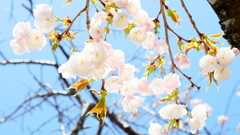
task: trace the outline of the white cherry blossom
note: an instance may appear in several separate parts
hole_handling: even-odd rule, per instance
[[[200,99],[194,99],[190,100],[191,105],[194,106],[198,105],[202,103],[202,100]]]
[[[69,62],[67,62],[63,64],[58,68],[58,72],[61,73],[62,73],[62,77],[67,79],[68,78],[72,78],[76,79],[77,76],[73,73],[73,71]]]
[[[102,12],[96,12],[92,18],[91,21],[90,25],[92,26],[95,25],[100,25],[103,23],[101,22],[106,22],[107,18],[108,17],[106,13]]]
[[[129,64],[125,64],[121,66],[118,70],[118,74],[123,81],[131,81],[129,80],[133,79],[135,70],[135,67],[133,65]]]
[[[108,61],[107,59],[108,64],[110,67],[112,71],[114,71],[121,66],[124,65],[125,59],[125,55],[123,51],[119,49],[115,49],[117,50],[114,50],[111,56],[109,56]]]
[[[156,42],[154,47],[154,51],[158,52],[160,54],[168,53],[168,46],[166,42],[164,41],[166,40],[160,39],[157,41]]]
[[[69,58],[69,62],[72,69],[73,73],[82,78],[87,78],[85,77],[89,76],[92,71],[92,69],[91,65],[87,60],[84,54],[79,52],[74,52],[72,56]]]
[[[26,44],[25,40],[22,40],[14,39],[10,41],[10,45],[12,48],[14,53],[18,55],[21,55],[27,52],[29,52],[29,49],[26,45]]]
[[[125,96],[122,101],[122,106],[124,111],[132,113],[136,113],[138,108],[142,107],[142,103],[144,102],[144,98],[137,96]]]
[[[192,117],[189,121],[189,124],[191,128],[191,132],[192,134],[196,133],[197,130],[202,130],[206,125],[205,121],[200,120],[193,118]]]
[[[134,16],[135,15],[137,11],[141,9],[140,0],[129,0],[129,1],[126,7],[126,10],[128,14]]]
[[[206,55],[202,57],[199,61],[199,65],[202,69],[204,72],[213,72],[217,67],[217,59],[215,57],[208,55]]]
[[[127,28],[129,22],[129,18],[128,15],[127,15],[124,13],[118,13],[114,15],[113,20],[113,24],[116,29],[118,29],[122,30],[126,28]]]
[[[218,53],[216,56],[216,57],[220,64],[224,65],[228,65],[232,63],[235,57],[235,55],[234,51],[229,48],[231,47],[224,47],[220,48],[220,49]]]
[[[31,30],[32,29],[31,26],[30,22],[19,22],[14,26],[12,34],[14,37],[15,38],[19,40],[21,40],[25,39],[28,34]]]
[[[155,34],[152,32],[147,32],[147,36],[145,40],[144,40],[142,44],[143,48],[148,49],[150,49],[154,47],[155,41]]]
[[[157,95],[163,94],[166,90],[166,88],[165,88],[163,80],[160,78],[154,78],[151,83],[152,89],[154,94],[155,93]]]
[[[110,68],[108,67],[106,63],[104,63],[98,66],[94,66],[93,68],[90,76],[95,80],[100,81],[102,79],[106,78],[109,72],[110,72]]]
[[[121,81],[120,77],[116,76],[112,76],[108,78],[105,82],[104,88],[109,92],[111,93],[116,92],[120,92],[121,88],[123,84],[122,79]]]
[[[36,9],[34,9],[34,13],[33,13],[35,18],[34,23],[34,24],[37,28],[38,29],[45,33],[48,33],[54,30],[55,26],[55,18],[52,14],[52,9],[49,5],[45,4],[41,4],[36,6]]]
[[[220,125],[224,125],[228,120],[228,116],[224,115],[220,115],[222,116],[218,116],[217,120],[218,118],[218,124]]]
[[[148,21],[148,14],[145,10],[141,9],[139,10],[138,10],[134,16],[134,21],[138,26],[142,26],[144,24]]]
[[[52,12],[52,7],[48,6],[50,5],[44,4],[38,4],[40,5],[36,5],[36,10],[35,8],[33,14],[35,18],[39,18],[37,17],[41,16],[41,14],[45,12],[46,13],[47,13],[51,14]]]
[[[146,31],[142,28],[141,27],[137,27],[132,29],[131,30],[129,34],[130,40],[130,41],[134,43],[135,44],[139,45],[143,43],[142,42],[146,39],[147,35]]]
[[[107,56],[107,54],[104,48],[101,44],[97,43],[90,43],[86,44],[86,45],[83,51],[87,60],[92,64],[96,65],[97,66],[101,65],[106,60]]]
[[[100,41],[99,44],[101,44],[105,50],[107,54],[108,58],[109,57],[113,54],[113,48],[111,44],[105,41]]]
[[[193,118],[195,119],[202,120],[203,121],[207,119],[206,106],[202,104],[198,104],[200,105],[196,105],[192,110],[191,113]]]
[[[145,31],[150,31],[154,29],[155,25],[153,21],[152,20],[148,20],[146,23],[142,24],[142,28],[143,27]]]
[[[166,77],[165,75],[163,79],[164,85],[164,87],[169,91],[173,90],[179,87],[181,84],[179,75],[175,73],[170,73],[166,75]]]
[[[184,114],[185,116],[187,112],[186,108],[185,108],[181,105],[174,104],[170,104],[168,105],[167,105],[163,107],[159,110],[160,116],[164,119],[178,119],[183,117]]]
[[[143,96],[151,95],[152,93],[152,88],[149,83],[147,78],[145,77],[142,78],[138,81],[137,88],[140,94]]]
[[[116,0],[116,6],[120,7],[121,8],[126,7],[128,3],[128,0]]]
[[[34,20],[34,24],[36,27],[38,29],[45,33],[48,33],[54,30],[55,26],[55,17],[50,13],[44,12],[40,14],[39,14],[37,18]]]
[[[102,36],[104,32],[104,28],[100,25],[92,25],[91,27],[90,25],[89,34],[94,38],[101,38],[101,36]]]
[[[45,47],[46,43],[46,39],[42,32],[38,30],[34,29],[32,30],[31,30],[28,34],[26,38],[26,44],[29,49],[38,50],[39,50],[39,51]]]
[[[127,82],[123,84],[121,90],[121,94],[125,96],[134,96],[137,92],[137,87],[136,82],[135,84],[133,80],[128,82]]]
[[[163,135],[164,131],[164,127],[157,123],[155,123],[151,122],[150,124],[150,128],[148,129],[149,135]]]
[[[227,66],[222,66],[224,65],[220,66],[214,71],[214,78],[219,81],[223,81],[228,79],[231,75],[232,74],[230,70]]]

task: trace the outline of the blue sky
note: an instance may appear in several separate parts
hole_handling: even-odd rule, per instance
[[[44,67],[33,65],[28,66],[24,65],[0,65],[1,84],[0,87],[0,100],[0,119],[5,115],[9,113],[20,103],[26,98],[29,90],[37,90],[39,86],[29,73],[29,71],[37,77],[42,79],[46,83],[51,84],[53,88],[57,90],[61,89],[60,82],[57,81],[58,75],[54,67]],[[200,92],[195,89],[191,90],[196,93],[194,97],[202,99],[204,103],[208,103],[213,109],[212,115],[207,119],[207,128],[213,133],[217,133],[221,126],[215,126],[217,121],[217,116],[224,114],[227,103],[232,90],[239,89],[238,81],[240,72],[238,63],[240,59],[238,55],[233,63],[229,66],[232,72],[231,76],[227,81],[219,82],[220,91],[218,91],[214,83],[206,94],[205,89],[209,81],[198,74],[200,68],[197,61],[205,54],[202,52],[191,51],[189,55],[192,64],[190,69],[184,69],[183,72],[192,77],[194,82],[201,86]],[[13,5],[10,0],[0,0],[0,17],[2,18],[0,21],[0,51],[10,60],[20,59],[41,60],[48,60],[55,61],[54,57],[50,49],[49,43],[42,51],[31,51],[30,53],[19,56],[15,55],[9,45],[10,40],[13,38],[11,33],[14,26],[17,22],[24,21],[30,21],[33,27],[33,17],[29,15],[27,10],[22,7],[22,4],[29,5],[26,1],[14,1]],[[41,123],[50,118],[56,112],[47,104],[43,104],[42,109],[37,109],[31,113],[21,118],[0,125],[0,134],[7,135],[24,135],[29,134],[29,128],[34,129],[38,127]],[[192,1],[186,0],[186,4],[195,21],[200,32],[209,35],[221,32],[217,17],[207,2],[208,1],[196,0]],[[168,21],[171,28],[185,38],[188,39],[197,35],[191,25],[179,1],[173,0],[169,0],[168,6],[173,9],[176,9],[178,14],[184,19],[180,23],[181,27],[175,27],[175,25],[169,18]],[[72,19],[84,5],[81,1],[74,0],[72,4],[63,7],[65,0],[54,1],[44,0],[39,1],[34,1],[34,5],[44,3],[53,5],[53,13],[61,18],[65,17],[66,14]],[[127,61],[131,58],[132,54],[138,49],[141,51],[141,47],[137,48],[135,44],[131,43],[125,38],[123,33],[119,31],[115,31],[113,34],[108,36],[108,42],[114,46],[114,49],[121,49],[126,53]],[[238,109],[240,101],[240,97],[237,97],[235,92],[232,98],[228,113],[230,115],[229,119],[224,128],[226,129],[230,128],[231,129],[236,127],[240,121],[240,109]],[[87,40],[88,36],[85,27],[85,18],[84,13],[76,22],[72,29],[82,29],[76,37],[75,43],[79,50],[84,46],[83,42]],[[159,10],[159,1],[149,0],[147,1],[141,1],[143,9],[149,12],[149,18],[154,18]],[[43,128],[44,133],[36,133],[37,135],[44,134],[60,134],[60,132],[55,131],[57,128],[57,120],[55,119],[47,126]],[[173,49],[173,54],[177,54],[176,44],[177,38],[170,31],[170,42]],[[59,63],[63,63],[68,60],[60,54],[57,50],[56,54],[59,59]],[[182,77],[182,88],[189,83],[185,78]],[[223,46],[228,46],[227,42],[222,37],[219,41],[225,44]],[[233,135],[238,133],[237,131],[230,131],[226,133]],[[164,39],[163,24],[160,35]],[[70,44],[66,43],[64,47],[66,49],[70,49]],[[93,6],[91,6],[90,14],[93,15],[94,11]],[[13,6],[13,16],[11,19],[10,16],[12,6]],[[139,61],[132,62],[137,66]],[[81,93],[82,97],[86,95],[85,93]],[[0,57],[0,61],[5,60]],[[141,54],[143,58],[145,56]]]

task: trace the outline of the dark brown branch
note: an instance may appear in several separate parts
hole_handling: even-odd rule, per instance
[[[62,32],[61,36],[62,36],[66,33],[68,33],[73,24],[80,15],[85,11],[86,11],[89,6],[89,1],[91,0],[86,0],[86,4],[85,7],[81,10],[79,12],[74,18],[71,23],[66,30]]]
[[[86,118],[86,116],[85,118],[86,114],[96,105],[93,103],[86,103],[83,105],[83,109],[81,115],[78,120],[78,121],[74,128],[70,131],[69,135],[77,135],[80,130],[85,129],[83,126],[84,122]]]

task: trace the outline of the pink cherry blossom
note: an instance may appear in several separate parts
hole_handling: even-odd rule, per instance
[[[151,20],[149,20],[143,24],[142,23],[142,27],[143,27],[145,31],[152,31],[154,29],[155,25],[153,21]]]

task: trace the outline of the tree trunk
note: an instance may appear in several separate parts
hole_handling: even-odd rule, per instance
[[[240,49],[240,0],[208,0],[208,1],[214,10],[220,20],[219,25],[220,23],[221,27],[225,34],[223,37],[228,41],[231,46]]]

